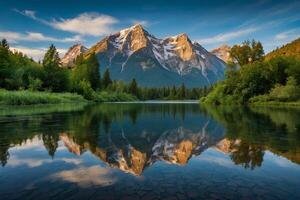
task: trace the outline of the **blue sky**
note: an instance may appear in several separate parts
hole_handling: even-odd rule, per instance
[[[142,24],[148,32],[160,38],[184,33],[188,34],[193,41],[198,41],[201,45],[210,50],[223,44],[233,45],[248,39],[260,40],[263,44],[266,52],[293,40],[300,36],[300,0],[279,1],[275,0],[212,0],[208,1],[194,0],[154,0],[150,1],[144,0],[129,0],[125,1],[111,0],[76,0],[51,0],[46,1],[40,0],[1,0],[0,5],[0,38],[8,38],[11,47],[20,50],[36,59],[40,58],[48,46],[53,43],[62,54],[74,43],[81,43],[89,47],[108,35],[122,29],[138,23]]]

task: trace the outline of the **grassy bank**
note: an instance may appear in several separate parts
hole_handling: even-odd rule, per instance
[[[28,105],[21,105],[17,106],[13,105],[4,105],[0,106],[0,121],[6,120],[2,117],[9,116],[23,116],[41,114],[58,113],[79,111],[85,109],[83,108],[89,104],[85,102],[77,102],[75,103],[65,103],[59,104],[59,106],[56,104],[48,104]]]
[[[0,105],[24,105],[45,104],[50,104],[67,103],[84,102],[88,101],[84,99],[81,95],[70,93],[59,93],[43,92],[24,90],[18,91],[14,91],[0,90]]]
[[[284,107],[300,107],[300,101],[290,102],[285,102],[271,101],[268,101],[264,102],[254,102],[250,103],[250,105],[257,106],[269,106]]]
[[[47,104],[51,104],[74,103],[84,103],[89,102],[84,97],[78,94],[74,93],[56,93],[46,92],[32,91],[26,90],[16,91],[0,90],[0,105],[28,105]],[[124,93],[110,92],[103,91],[101,92],[95,92],[90,102],[106,102],[129,101],[134,101],[138,99],[134,96],[129,94]]]

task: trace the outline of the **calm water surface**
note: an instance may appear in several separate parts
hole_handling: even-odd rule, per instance
[[[300,199],[300,110],[294,109],[245,108],[233,107],[204,107],[197,104],[156,104],[115,104],[46,106],[0,109],[0,199],[6,200],[15,199],[130,199],[248,199]]]

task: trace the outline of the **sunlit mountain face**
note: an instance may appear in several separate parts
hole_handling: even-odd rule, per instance
[[[67,105],[59,112],[50,106],[37,109],[28,107],[23,110],[3,110],[0,115],[0,155],[2,167],[0,169],[0,194],[8,199],[29,195],[31,191],[34,198],[49,190],[45,185],[50,185],[58,199],[65,199],[66,195],[58,188],[63,188],[73,192],[78,191],[83,194],[91,190],[103,194],[109,194],[117,198],[123,195],[129,195],[141,197],[156,189],[156,195],[163,199],[164,195],[174,195],[180,187],[182,191],[183,199],[190,199],[188,195],[200,198],[202,193],[197,192],[195,185],[201,185],[216,193],[234,195],[240,184],[250,188],[259,183],[268,189],[262,196],[271,194],[275,197],[282,197],[282,193],[268,188],[270,177],[278,183],[276,189],[283,187],[285,191],[293,192],[295,183],[299,182],[300,162],[299,111],[286,109],[222,108],[201,107],[197,104],[103,104],[99,105]],[[221,190],[224,184],[232,185],[226,190]],[[9,187],[18,192],[13,194],[9,192]],[[221,188],[217,193],[213,188]],[[116,195],[115,190],[121,190]],[[17,179],[20,183],[14,184]],[[295,192],[294,197],[300,194]],[[241,197],[245,194],[241,192]]]

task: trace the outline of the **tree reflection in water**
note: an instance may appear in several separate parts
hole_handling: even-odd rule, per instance
[[[217,107],[205,107],[197,105],[179,104],[103,104],[99,105],[90,105],[62,113],[55,112],[44,114],[25,116],[24,112],[20,115],[16,115],[12,117],[1,116],[0,155],[2,167],[9,161],[9,148],[23,143],[36,137],[41,139],[49,155],[54,159],[59,140],[63,142],[70,152],[80,155],[87,151],[91,152],[108,165],[136,175],[142,174],[143,170],[157,161],[162,161],[182,165],[186,164],[193,155],[199,155],[208,148],[213,147],[229,155],[233,162],[246,168],[254,169],[262,165],[265,151],[269,151],[287,158],[296,163],[300,163],[300,142],[299,127],[300,111],[293,109],[284,109]]]

